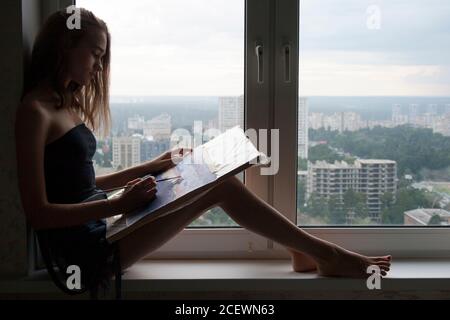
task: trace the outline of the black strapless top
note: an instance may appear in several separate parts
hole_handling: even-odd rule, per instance
[[[92,160],[96,150],[96,140],[91,130],[81,123],[68,131],[61,137],[45,146],[44,166],[47,198],[50,203],[75,203],[80,202],[84,199],[93,194],[96,188],[95,179],[95,173]]]
[[[96,140],[91,130],[82,123],[71,129],[61,137],[45,146],[44,167],[47,196],[49,203],[81,203],[91,196],[98,193],[105,193],[101,190],[96,188],[95,175],[92,159],[96,150]],[[64,265],[78,265],[82,271],[82,281],[91,285],[104,285],[108,282],[114,254],[113,247],[106,240],[106,219],[92,220],[78,226],[41,230],[37,232],[39,236],[47,238],[52,251]]]

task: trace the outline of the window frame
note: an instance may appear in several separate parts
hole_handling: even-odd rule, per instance
[[[244,0],[245,10],[244,20],[245,25],[244,74],[244,118],[245,128],[251,128],[256,130],[271,128],[270,122],[273,117],[273,77],[274,70],[273,61],[273,17],[270,13],[273,8],[274,2],[270,0]],[[213,257],[220,258],[232,257],[237,258],[252,258],[257,257],[266,258],[272,254],[269,250],[271,245],[267,239],[243,228],[187,228],[157,250],[146,257],[149,258],[209,258]],[[270,204],[274,203],[270,197],[273,177],[259,175],[259,168],[251,168],[245,171],[245,183],[248,188],[262,199]],[[255,51],[256,44],[263,44],[263,83],[258,83],[257,78],[258,69]]]
[[[281,212],[290,220],[296,224],[297,160],[297,131],[299,39],[300,0],[244,0],[245,4],[245,69],[244,78],[245,120],[246,128],[261,129],[271,129],[280,128],[280,170],[276,176],[261,176],[257,168],[246,170],[245,180],[246,186],[261,198]],[[399,257],[450,257],[450,228],[432,227],[422,228],[404,227],[326,227],[302,226],[304,230],[311,234],[364,254],[380,254],[389,253]],[[145,258],[156,258],[286,258],[290,256],[281,245],[242,228],[190,228],[185,230]],[[262,42],[264,49],[264,83],[258,84],[256,80],[257,69],[255,51],[255,42]],[[291,83],[284,83],[284,56],[281,47],[287,43],[291,44]],[[51,3],[57,3],[60,7],[75,4],[75,0],[52,0]]]
[[[44,22],[46,17],[50,15],[52,13],[63,8],[65,8],[72,5],[75,5],[75,0],[40,0],[41,4],[41,11],[42,23]]]

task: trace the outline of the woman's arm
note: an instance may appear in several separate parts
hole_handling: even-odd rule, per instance
[[[154,175],[160,172],[167,170],[172,167],[186,154],[185,151],[189,152],[193,150],[187,148],[185,149],[178,148],[176,149],[167,151],[155,158],[142,164],[113,173],[96,177],[96,183],[97,187],[104,190],[117,187],[123,186],[130,181],[144,176],[148,174]]]
[[[96,186],[99,188],[104,190],[113,188],[123,186],[128,182],[146,175],[152,173],[151,164],[149,161],[140,165],[129,168],[116,172],[96,177]]]
[[[56,204],[48,202],[45,185],[44,164],[44,157],[45,143],[50,123],[50,118],[45,109],[36,102],[29,102],[31,103],[21,105],[16,114],[15,136],[16,142],[16,151],[18,178],[19,187],[22,203],[27,219],[36,230],[41,229],[63,227],[79,225],[94,219],[99,219],[115,215],[121,213],[122,209],[118,199],[114,200],[102,200],[76,204]]]

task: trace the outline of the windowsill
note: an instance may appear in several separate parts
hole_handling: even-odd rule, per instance
[[[381,290],[367,290],[365,279],[328,278],[319,276],[315,273],[296,273],[291,270],[290,260],[145,260],[138,263],[127,271],[123,277],[123,298],[137,298],[166,299],[179,298],[183,299],[196,298],[251,298],[269,299],[330,298],[446,298],[450,297],[450,259],[399,259],[393,262],[390,274],[381,280]],[[28,278],[16,281],[0,280],[0,297],[23,296],[40,297],[40,295],[65,298],[50,281],[47,275],[41,273]]]

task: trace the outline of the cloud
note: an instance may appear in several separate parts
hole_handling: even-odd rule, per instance
[[[450,95],[448,71],[450,64],[450,2],[432,0],[392,1],[342,0],[338,1],[328,0],[305,0],[300,2],[300,92],[306,95]],[[379,29],[368,28],[367,20],[372,12],[368,13],[369,6],[376,6],[379,14]]]
[[[128,1],[125,6],[123,1],[113,0],[78,0],[77,5],[91,10],[108,24],[112,37],[112,67],[111,91],[113,95],[241,95],[244,89],[244,2],[240,0],[214,0],[214,4],[204,0]]]
[[[368,64],[364,62],[371,57],[375,57],[380,54],[373,53],[369,54],[364,52],[360,53],[353,53],[349,52],[341,53],[342,57],[338,53],[334,52],[335,59],[325,59],[329,52],[325,51],[310,54],[300,61],[299,76],[299,90],[301,95],[370,96],[386,95],[405,96],[428,96],[432,95],[441,96],[449,95],[449,68],[438,65],[411,65],[384,64],[380,63],[374,64]],[[383,61],[382,55],[379,60]]]
[[[449,76],[450,58],[450,1],[431,0],[301,0],[300,8],[300,91],[307,95],[450,95]],[[244,0],[166,0],[130,1],[125,4],[122,0],[77,0],[78,5],[90,9],[108,23],[112,36],[112,95],[241,95],[244,89]],[[379,29],[367,28],[369,6],[376,6],[380,14]]]
[[[392,57],[391,63],[450,64],[448,57],[450,53],[450,2],[432,0],[424,1],[419,0],[411,1],[383,1],[349,0],[336,1],[326,0],[314,1],[308,0],[301,2],[300,35],[300,48],[301,52],[322,50],[343,51],[361,51],[387,53]],[[367,28],[367,8],[374,5],[379,9],[380,19],[380,29]]]

